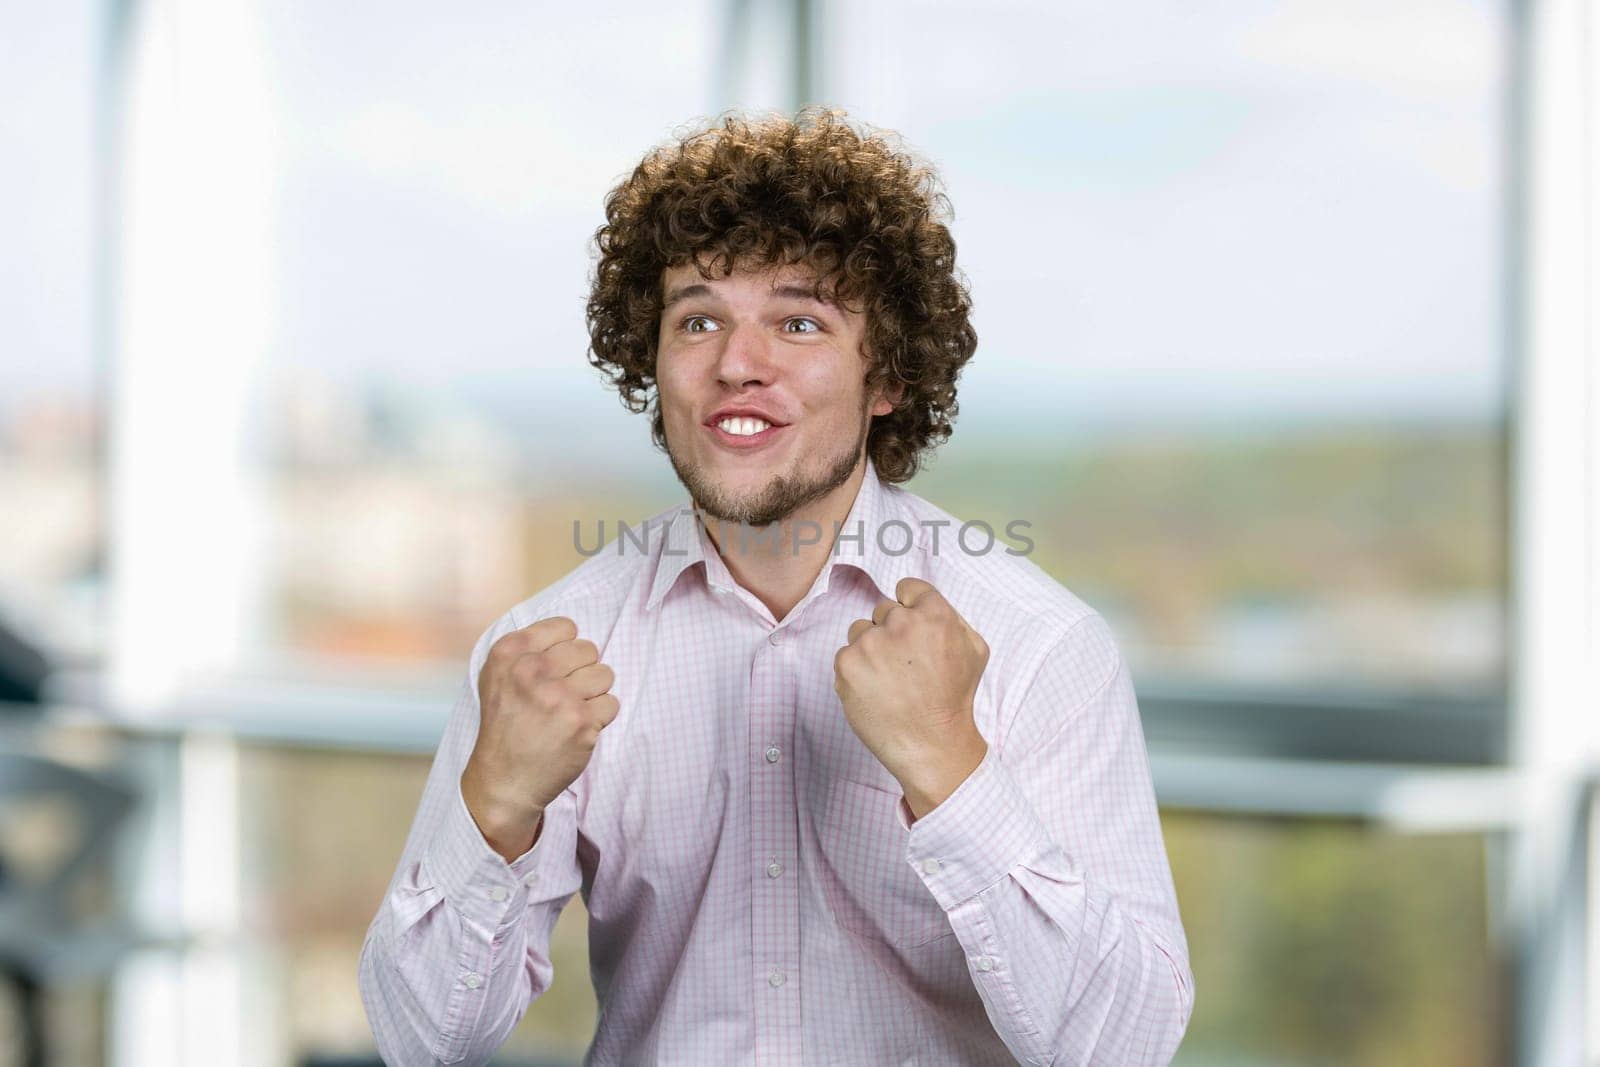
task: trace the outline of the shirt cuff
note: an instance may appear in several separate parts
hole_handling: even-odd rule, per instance
[[[562,809],[565,795],[546,809],[538,839],[527,851],[508,864],[489,844],[469,812],[457,782],[446,805],[446,813],[421,860],[424,870],[451,904],[483,928],[498,929],[515,920],[529,904],[558,896],[554,881],[540,869],[552,866],[547,858],[575,848],[575,825]]]
[[[1012,869],[1055,846],[1023,792],[1000,760],[996,748],[991,744],[982,762],[951,795],[919,819],[911,821],[903,796],[896,813],[909,832],[905,857],[940,904],[948,912],[1007,876]]]

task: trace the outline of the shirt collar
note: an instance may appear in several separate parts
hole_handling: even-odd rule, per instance
[[[893,601],[899,581],[915,572],[922,532],[911,515],[898,506],[892,489],[882,483],[869,456],[862,483],[841,528],[821,577],[821,591],[825,591],[833,569],[841,565],[854,566],[866,573],[883,596]],[[690,504],[681,504],[667,524],[645,611],[652,610],[667,594],[685,570],[696,563],[706,563],[706,580],[713,585],[731,583],[732,578],[720,558],[713,560],[716,550]],[[832,529],[822,530],[824,541],[832,535]]]
[[[691,504],[686,503],[679,506],[666,525],[661,552],[657,560],[652,586],[645,605],[646,612],[652,610],[674,585],[681,573],[694,564],[705,561],[710,551],[705,533],[695,515]]]
[[[895,490],[882,483],[869,456],[861,487],[850,511],[841,525],[839,536],[825,571],[829,572],[841,565],[853,566],[865,572],[886,599],[896,600],[895,590],[900,580],[913,574],[918,568],[922,532],[912,514],[899,506]],[[824,530],[825,538],[833,532]]]

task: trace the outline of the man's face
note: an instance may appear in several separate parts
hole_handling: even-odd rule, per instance
[[[691,263],[663,271],[663,310],[659,327],[656,375],[669,459],[698,509],[723,521],[762,526],[784,519],[846,482],[861,462],[871,417],[892,411],[890,401],[865,392],[866,363],[861,346],[866,316],[811,297],[812,274],[797,266],[764,271],[735,271],[726,278],[704,280]],[[748,412],[727,422],[724,412]]]

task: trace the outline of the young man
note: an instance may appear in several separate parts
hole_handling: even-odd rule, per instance
[[[581,889],[589,913],[592,977],[602,1011],[587,1061],[606,1064],[1163,1064],[1172,1058],[1192,1012],[1193,986],[1129,671],[1102,617],[1035,566],[899,486],[951,429],[957,376],[977,345],[933,175],[880,136],[860,133],[834,111],[805,111],[794,121],[729,119],[652,153],[609,196],[588,312],[594,362],[651,425],[691,500],[650,519],[643,539],[620,539],[502,617],[478,640],[396,873],[361,951],[360,986],[380,1051],[390,1064],[484,1063],[553,979],[548,936],[563,905]]]

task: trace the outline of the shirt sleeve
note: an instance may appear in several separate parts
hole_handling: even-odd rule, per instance
[[[396,870],[362,945],[358,974],[361,997],[382,1059],[396,1066],[487,1062],[553,978],[548,942],[559,913],[580,885],[575,801],[570,789],[546,809],[538,838],[528,851],[509,863],[490,846],[470,814],[460,790],[460,777],[476,739],[479,721],[477,678],[492,642],[516,626],[507,615],[480,638],[425,783],[423,795]]]
[[[1021,1063],[1123,1066],[1170,1063],[1193,1012],[1193,978],[1159,820],[1139,714],[1128,668],[1103,618],[1093,614],[1071,628],[1046,654],[999,744],[993,743],[980,765],[946,800],[914,822],[902,797],[898,819],[908,828],[907,859],[946,912],[967,957],[968,970],[997,1033]]]

